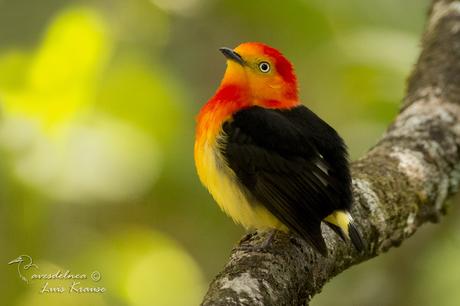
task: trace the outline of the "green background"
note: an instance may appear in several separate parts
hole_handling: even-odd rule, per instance
[[[58,1],[0,0],[0,295],[2,305],[122,305],[189,306],[198,304],[212,278],[224,265],[232,247],[244,232],[221,212],[197,179],[193,163],[194,119],[199,109],[214,93],[224,72],[226,62],[217,49],[222,46],[234,47],[244,41],[261,41],[280,49],[293,63],[299,76],[301,100],[337,129],[348,143],[353,160],[363,155],[379,138],[397,113],[404,94],[405,82],[417,57],[428,5],[428,0],[348,0],[259,1],[163,0]],[[460,228],[454,221],[458,213],[451,211],[440,226],[426,226],[400,248],[347,271],[328,284],[311,305],[458,305],[460,277]],[[33,279],[28,285],[18,277],[17,265],[6,263],[23,253],[32,256],[39,269],[22,270],[23,276],[69,270],[76,274],[85,273],[88,277],[81,285],[107,287],[104,294],[39,293],[46,281]],[[69,287],[70,280],[50,280],[48,285]],[[94,271],[100,272],[102,279],[95,283],[88,276]]]

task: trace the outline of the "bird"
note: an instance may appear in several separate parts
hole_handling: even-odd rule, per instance
[[[10,264],[8,265],[17,264],[17,269],[19,277],[25,282],[29,284],[29,280],[21,273],[21,268],[26,271],[33,267],[37,269],[38,269],[38,265],[36,265],[33,261],[32,257],[28,255],[21,255],[15,259],[11,260],[8,264]],[[26,259],[29,261],[27,264],[23,265]]]
[[[225,47],[219,49],[226,58],[227,66],[221,83],[214,95],[201,109],[197,115],[196,134],[194,148],[195,166],[200,180],[223,211],[235,221],[247,229],[259,229],[271,231],[295,232],[323,256],[327,256],[328,250],[322,235],[321,223],[325,222],[344,240],[349,239],[359,252],[364,248],[362,237],[350,213],[352,202],[351,179],[347,148],[343,140],[332,127],[299,101],[297,78],[292,64],[281,52],[274,48],[260,42],[245,42],[233,49]],[[274,235],[270,233],[268,241]]]

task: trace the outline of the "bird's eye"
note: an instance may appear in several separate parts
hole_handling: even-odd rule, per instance
[[[259,70],[264,73],[268,73],[270,70],[270,64],[267,62],[263,62],[259,63]]]

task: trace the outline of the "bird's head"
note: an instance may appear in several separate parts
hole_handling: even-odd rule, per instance
[[[12,260],[8,263],[9,265],[17,263],[20,263],[24,261],[24,258],[21,256],[20,256],[17,258]]]
[[[292,64],[277,50],[271,47],[261,43],[249,42],[251,43],[243,43],[234,49],[226,48],[219,48],[227,59],[227,68],[222,82],[221,87],[230,86],[239,90],[244,93],[245,97],[250,99],[253,105],[257,105],[276,108],[291,107],[298,103],[298,98],[297,81]]]

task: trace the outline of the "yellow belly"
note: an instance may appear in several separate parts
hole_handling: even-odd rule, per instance
[[[201,181],[207,188],[223,211],[228,215],[236,222],[241,224],[246,228],[257,228],[261,229],[268,228],[274,228],[286,230],[286,227],[266,209],[260,203],[250,203],[238,184],[234,173],[227,165],[215,144],[201,143],[197,142],[195,145],[195,159],[197,171]]]

